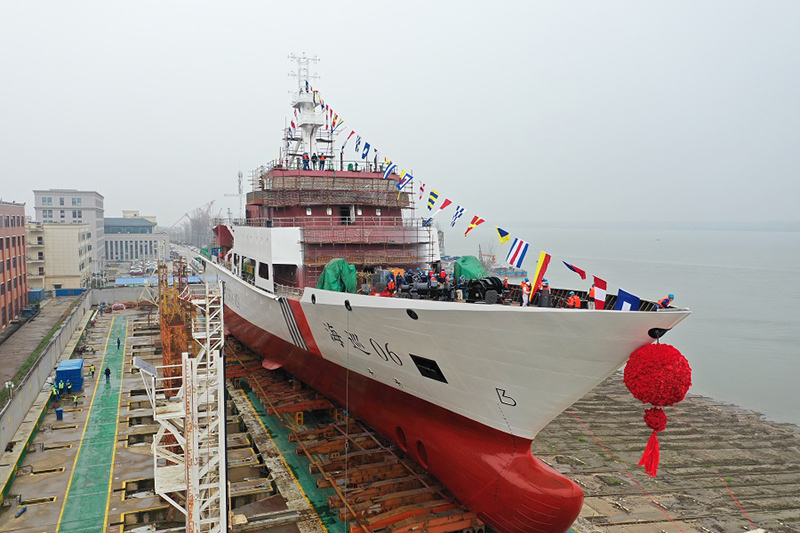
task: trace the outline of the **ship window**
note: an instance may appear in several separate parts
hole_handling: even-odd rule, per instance
[[[269,265],[265,263],[259,262],[258,273],[258,274],[260,278],[265,280],[269,280]]]
[[[327,207],[326,210],[326,214],[328,215],[332,215],[332,209],[331,207]]]
[[[412,354],[409,354],[422,376],[445,383],[449,383],[448,382],[440,369],[436,361]]]
[[[311,216],[312,214],[312,210],[309,206],[307,209],[306,207],[306,214],[307,216]]]
[[[380,208],[376,208],[375,212],[376,216],[381,216],[381,210]]]
[[[359,216],[363,215],[362,214],[362,210],[361,208],[357,208],[356,213]]]

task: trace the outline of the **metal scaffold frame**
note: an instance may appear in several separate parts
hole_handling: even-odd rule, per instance
[[[180,365],[164,365],[156,367],[135,357],[135,363],[140,369],[159,429],[153,441],[155,492],[186,515],[186,533],[204,532],[215,533],[228,531],[228,508],[225,452],[226,440],[226,419],[223,352],[224,340],[223,295],[222,283],[218,282],[212,284],[206,283],[203,294],[195,294],[188,285],[180,295],[194,307],[191,330],[195,348],[195,357],[184,351]],[[181,382],[179,389],[174,388],[178,375]]]

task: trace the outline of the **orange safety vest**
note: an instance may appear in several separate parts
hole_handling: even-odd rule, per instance
[[[591,299],[593,300],[595,296],[595,288],[596,287],[592,286],[588,294],[589,299]]]
[[[391,291],[395,289],[395,282],[390,280],[387,285],[387,289]]]
[[[571,295],[567,301],[567,306],[573,308],[580,308],[581,304],[580,298],[576,295]]]

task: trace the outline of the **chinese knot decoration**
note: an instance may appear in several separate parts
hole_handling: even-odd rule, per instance
[[[631,394],[640,401],[656,406],[645,411],[644,420],[647,426],[653,430],[639,464],[652,477],[656,476],[660,455],[657,433],[665,429],[668,418],[662,408],[682,401],[691,385],[691,369],[685,357],[671,345],[661,344],[641,346],[631,354],[624,371],[624,382]]]

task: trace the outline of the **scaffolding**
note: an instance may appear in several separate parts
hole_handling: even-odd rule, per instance
[[[206,285],[203,294],[194,294],[187,286],[181,296],[192,305],[191,333],[195,356],[187,352],[181,353],[181,364],[156,367],[136,358],[135,365],[140,369],[149,399],[153,405],[155,421],[160,425],[153,441],[155,492],[186,516],[186,533],[216,533],[228,531],[227,475],[225,458],[226,434],[226,422],[223,347],[224,343],[223,290],[220,282]],[[176,390],[173,386],[176,376],[182,385]]]

